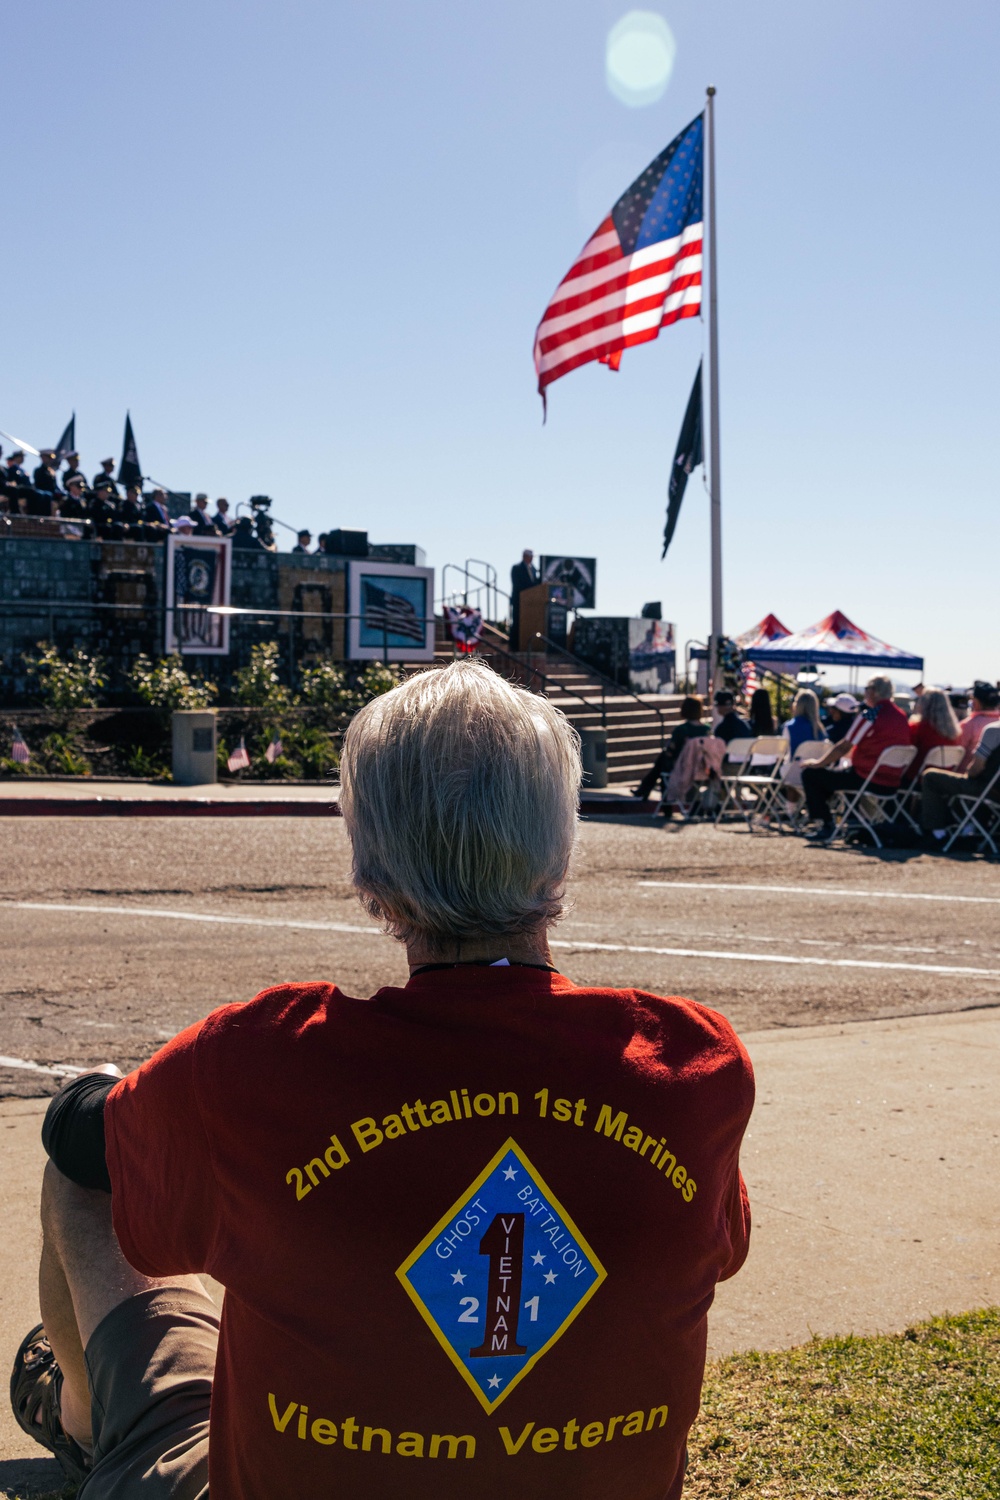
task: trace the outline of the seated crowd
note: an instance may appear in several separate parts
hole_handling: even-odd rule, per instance
[[[647,797],[659,781],[674,772],[689,741],[710,736],[725,743],[724,771],[745,759],[735,742],[779,737],[787,743],[758,748],[776,753],[753,757],[772,766],[780,759],[781,792],[790,807],[804,800],[810,841],[826,844],[834,835],[833,801],[837,793],[856,791],[867,783],[872,794],[888,794],[908,785],[920,793],[920,823],[930,848],[943,841],[953,820],[950,800],[960,794],[979,795],[987,791],[1000,804],[1000,778],[991,786],[1000,766],[1000,689],[990,682],[976,681],[969,701],[957,694],[958,705],[969,710],[960,722],[953,701],[945,691],[918,688],[913,712],[909,717],[894,703],[892,679],[878,674],[868,681],[862,702],[846,691],[831,699],[822,712],[817,694],[808,688],[797,692],[789,719],[777,730],[769,693],[761,687],[752,694],[746,719],[739,714],[733,692],[715,693],[716,722],[712,728],[705,722],[702,698],[687,696],[681,704],[681,723],[634,792],[637,797]],[[912,747],[916,753],[905,767],[878,763],[884,752],[896,747]],[[940,757],[927,758],[943,746],[962,751],[950,769],[935,763]],[[668,819],[676,809],[665,793],[660,809]]]

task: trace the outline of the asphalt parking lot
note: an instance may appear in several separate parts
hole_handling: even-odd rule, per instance
[[[583,824],[570,885],[570,909],[555,935],[554,958],[575,980],[686,994],[724,1010],[746,1039],[757,1075],[757,1105],[741,1153],[755,1218],[751,1255],[741,1275],[720,1287],[709,1324],[709,1353],[800,1344],[811,1335],[896,1329],[934,1312],[975,1307],[997,1300],[995,1233],[1000,1197],[994,1163],[1000,1142],[996,1073],[1000,1039],[1000,867],[981,860],[807,849],[797,840],[711,827],[669,827],[624,819]],[[352,896],[345,826],[336,819],[23,819],[0,819],[5,858],[0,876],[0,1129],[0,1188],[9,1234],[0,1249],[0,1348],[9,1352],[36,1318],[37,1206],[44,1099],[70,1070],[110,1059],[126,1069],[221,1001],[243,1000],[277,980],[324,978],[362,995],[405,979],[403,953],[371,924]],[[0,1412],[0,1495],[48,1495],[59,1481],[56,1466]]]
[[[0,819],[5,854],[0,879],[3,967],[0,979],[0,1097],[45,1095],[59,1085],[61,1071],[111,1059],[127,1070],[181,1028],[220,1003],[245,1000],[269,984],[296,979],[327,979],[360,996],[406,979],[403,952],[375,928],[352,896],[348,842],[341,820],[96,820]],[[554,937],[555,961],[576,981],[688,995],[722,1010],[739,1029],[756,1031],[990,1007],[1000,992],[1000,867],[980,859],[805,847],[799,839],[705,826],[661,827],[647,819],[584,822],[569,887],[569,908]]]

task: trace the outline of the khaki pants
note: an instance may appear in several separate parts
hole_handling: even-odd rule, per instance
[[[85,1350],[90,1385],[94,1442],[94,1467],[78,1491],[78,1500],[169,1500],[207,1500],[209,1412],[219,1327],[217,1318],[207,1311],[205,1299],[180,1288],[135,1294],[114,1308],[96,1328]]]

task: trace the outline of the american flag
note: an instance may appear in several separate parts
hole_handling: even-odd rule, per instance
[[[419,617],[412,602],[403,596],[384,589],[366,579],[362,579],[362,615],[364,625],[377,630],[385,630],[388,635],[402,636],[423,645],[426,637],[426,622]]]
[[[239,744],[230,754],[227,761],[227,767],[230,772],[235,772],[249,767],[251,763],[245,744],[245,737],[241,736]]]
[[[661,152],[619,200],[584,247],[556,291],[539,324],[535,341],[535,364],[543,403],[547,385],[584,363],[598,360],[617,370],[623,349],[657,338],[660,327],[699,314],[701,304],[703,216],[703,118],[700,114]]]
[[[30,760],[30,752],[18,727],[13,725],[12,760],[20,764],[28,764]]]
[[[268,762],[272,764],[283,752],[283,745],[279,733],[275,730],[265,752],[265,757]]]

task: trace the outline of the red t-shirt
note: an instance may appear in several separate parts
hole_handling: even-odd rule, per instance
[[[128,1261],[149,1276],[208,1271],[227,1287],[209,1431],[212,1500],[279,1500],[335,1494],[343,1500],[446,1500],[450,1497],[673,1500],[681,1494],[686,1436],[699,1406],[708,1316],[716,1282],[737,1272],[746,1255],[751,1221],[737,1156],[754,1097],[750,1059],[723,1016],[689,1000],[575,986],[559,974],[515,966],[434,970],[360,1001],[325,983],[273,988],[245,1006],[226,1006],[184,1032],[110,1092],[105,1118],[115,1228]]]
[[[911,730],[906,716],[890,699],[878,702],[875,718],[870,721],[859,715],[862,727],[856,736],[853,725],[849,737],[854,743],[850,758],[853,769],[863,778],[868,776],[883,751],[895,745],[909,746],[911,742]],[[874,783],[888,788],[898,786],[903,773],[900,768],[887,767],[881,770]]]

